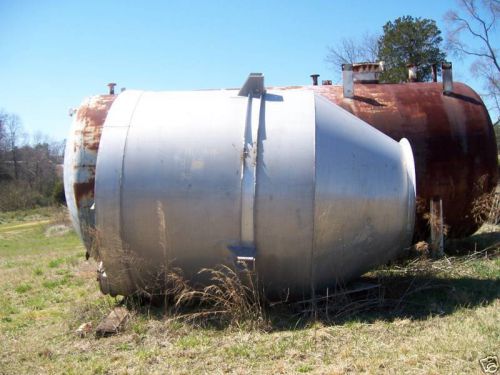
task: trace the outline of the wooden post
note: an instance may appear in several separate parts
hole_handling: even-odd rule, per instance
[[[431,239],[430,243],[431,247],[431,254],[433,258],[440,258],[444,256],[444,229],[443,216],[442,199],[437,197],[430,200],[430,217],[429,222],[431,234]]]

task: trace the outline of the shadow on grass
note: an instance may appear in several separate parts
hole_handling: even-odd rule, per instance
[[[223,302],[213,306],[205,301],[197,301],[177,307],[173,298],[161,297],[152,299],[124,298],[123,303],[140,316],[155,320],[176,319],[183,320],[198,326],[209,327],[213,329],[224,329],[236,323],[237,326],[262,326],[266,330],[287,330],[308,328],[314,321],[327,325],[347,324],[354,322],[392,321],[398,319],[424,320],[434,316],[443,316],[451,314],[460,309],[471,309],[489,304],[500,298],[500,272],[496,267],[496,259],[500,254],[500,232],[483,232],[464,239],[447,241],[447,254],[458,254],[453,257],[436,260],[421,258],[422,254],[413,254],[414,258],[373,271],[347,285],[328,292],[324,291],[313,299],[272,304],[256,302],[256,310],[245,305],[246,310],[231,302],[227,305]],[[244,293],[245,288],[240,285],[235,289],[224,289],[229,287],[221,284],[218,292],[228,296]],[[209,296],[208,301],[218,300],[219,295],[214,299]],[[229,288],[235,288],[233,282]]]
[[[391,321],[398,319],[425,320],[435,316],[445,316],[464,308],[470,309],[480,306],[487,305],[500,298],[500,277],[487,278],[455,276],[443,274],[437,275],[424,271],[419,272],[414,270],[409,275],[395,275],[392,268],[380,270],[359,279],[334,293],[330,293],[327,299],[325,293],[313,300],[298,302],[283,303],[272,306],[267,305],[261,313],[266,323],[262,325],[263,330],[274,331],[304,329],[310,327],[313,322],[320,322],[325,325],[339,325],[360,322]],[[134,298],[126,298],[124,303],[138,314],[156,320],[163,320],[179,316],[195,315],[208,307],[201,304],[186,306],[179,310],[173,307],[174,303],[171,299],[141,300]],[[216,329],[224,329],[236,321],[239,326],[253,326],[243,319],[221,319],[221,316],[209,314],[200,319],[194,319],[190,321],[193,325]],[[356,291],[356,285],[372,285],[367,290]]]
[[[477,233],[469,237],[461,239],[446,239],[446,252],[449,254],[453,254],[464,255],[469,253],[471,249],[477,251],[481,251],[487,248],[498,246],[500,243],[500,231],[496,231],[492,232],[487,232]]]
[[[360,279],[365,283],[372,283],[380,288],[374,288],[368,292],[352,293],[348,295],[334,296],[327,302],[320,297],[315,304],[311,301],[301,304],[291,304],[287,306],[282,306],[270,312],[270,316],[273,328],[279,330],[295,329],[308,327],[312,321],[318,321],[326,325],[347,324],[351,322],[360,322],[371,323],[377,321],[384,321],[391,322],[398,319],[425,320],[437,315],[442,316],[452,314],[459,309],[488,305],[500,297],[500,279],[478,279],[466,277],[446,278],[428,276],[385,276],[381,277],[367,277]],[[345,290],[349,292],[349,284]]]

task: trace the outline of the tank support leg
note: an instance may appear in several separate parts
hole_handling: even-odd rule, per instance
[[[431,236],[431,254],[433,258],[440,258],[444,256],[444,228],[443,217],[442,198],[433,198],[430,202],[430,218],[429,220]]]

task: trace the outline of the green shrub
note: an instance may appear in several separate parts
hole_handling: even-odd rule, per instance
[[[65,193],[64,189],[64,185],[62,181],[59,180],[55,183],[52,194],[53,201],[57,204],[67,205],[66,204]]]

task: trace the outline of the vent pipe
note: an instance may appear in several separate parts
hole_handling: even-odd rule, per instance
[[[108,83],[107,85],[109,89],[109,95],[114,95],[115,93],[115,89],[116,83]]]
[[[443,92],[444,94],[448,94],[452,92],[453,90],[452,66],[452,62],[442,62],[442,72],[443,88]]]

